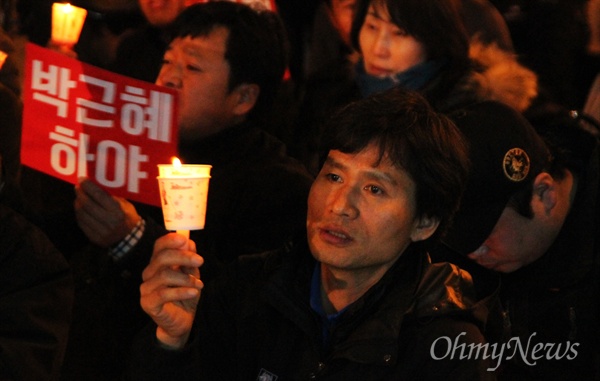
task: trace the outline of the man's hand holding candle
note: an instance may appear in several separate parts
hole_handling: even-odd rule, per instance
[[[185,345],[189,337],[203,286],[203,282],[200,279],[199,267],[204,263],[203,258],[196,253],[195,243],[178,234],[171,233],[162,237],[156,241],[151,261],[142,274],[143,282],[140,288],[142,308],[154,321],[158,326],[156,333],[158,340],[164,345],[173,349],[180,349]]]

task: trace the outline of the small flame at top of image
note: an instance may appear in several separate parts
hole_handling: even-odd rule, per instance
[[[52,18],[51,41],[58,45],[74,45],[78,40],[87,15],[87,10],[67,3],[56,2],[52,4]]]

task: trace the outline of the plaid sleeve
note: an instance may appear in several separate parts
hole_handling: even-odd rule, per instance
[[[122,259],[129,251],[135,247],[142,237],[144,232],[146,223],[143,217],[136,225],[128,235],[114,247],[110,248],[109,254],[113,259],[114,261],[118,261]]]

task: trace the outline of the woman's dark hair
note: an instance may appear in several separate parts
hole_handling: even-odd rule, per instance
[[[209,35],[216,27],[225,27],[229,33],[226,45],[225,59],[230,65],[229,91],[233,89],[242,83],[257,84],[260,88],[260,94],[256,104],[251,114],[261,113],[270,106],[278,91],[288,63],[289,44],[283,23],[276,13],[266,10],[255,9],[247,5],[226,1],[216,1],[198,4],[187,7],[175,21],[171,29],[171,39],[187,37],[200,37]]]
[[[416,206],[418,216],[438,217],[441,223],[433,237],[438,237],[445,231],[450,220],[458,208],[467,177],[469,164],[466,144],[462,135],[450,119],[434,110],[420,94],[397,87],[350,104],[335,113],[329,120],[325,130],[324,147],[325,151],[336,150],[346,153],[357,153],[373,144],[379,148],[379,160],[388,160],[396,167],[408,173],[416,185]]]

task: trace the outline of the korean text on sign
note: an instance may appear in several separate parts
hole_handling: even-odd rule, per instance
[[[112,73],[86,64],[32,44],[28,43],[24,91],[23,133],[21,153],[23,164],[74,184],[79,176],[89,177],[115,195],[154,205],[159,205],[158,189],[156,183],[156,165],[170,162],[172,156],[176,155],[177,140],[176,117],[176,93],[172,90]]]

